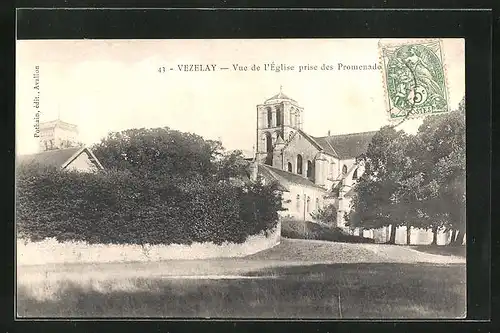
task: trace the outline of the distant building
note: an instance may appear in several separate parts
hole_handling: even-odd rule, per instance
[[[79,134],[77,125],[65,122],[58,119],[53,121],[45,122],[40,123],[40,150],[41,152],[50,150],[82,146],[78,141]]]
[[[302,130],[304,109],[293,99],[280,92],[257,106],[256,152],[255,161],[256,165],[253,169],[253,178],[259,175],[264,179],[278,182],[285,190],[283,194],[284,200],[284,207],[288,209],[283,214],[307,220],[311,219],[310,214],[329,203],[336,203],[338,210],[337,226],[345,227],[344,214],[349,211],[353,186],[364,171],[363,166],[356,163],[356,157],[365,152],[375,132],[369,132],[339,135],[330,135],[319,137],[313,137]]]
[[[42,166],[55,167],[61,170],[74,170],[82,172],[96,172],[104,168],[90,149],[86,147],[73,147],[67,148],[50,150],[34,154],[24,155],[17,156],[17,161],[18,165],[25,165],[32,164]]]

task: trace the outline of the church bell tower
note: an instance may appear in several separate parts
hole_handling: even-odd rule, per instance
[[[284,168],[279,162],[282,148],[291,138],[297,129],[302,129],[303,120],[303,108],[299,106],[297,102],[284,94],[280,86],[280,92],[267,100],[262,104],[257,105],[257,123],[256,158],[259,163],[263,163],[281,168]]]

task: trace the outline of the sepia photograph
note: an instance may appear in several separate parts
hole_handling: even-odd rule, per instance
[[[436,37],[423,39],[348,38],[340,39],[145,39],[17,40],[16,45],[16,111],[15,244],[16,264],[15,309],[18,318],[118,318],[353,319],[457,319],[466,317],[466,170],[465,39]]]

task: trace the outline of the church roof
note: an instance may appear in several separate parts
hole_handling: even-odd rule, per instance
[[[313,138],[314,142],[327,154],[337,157],[339,157],[336,151],[335,150],[324,137],[320,137],[318,138]]]
[[[281,91],[279,93],[268,99],[264,102],[267,103],[276,100],[289,100],[295,102],[296,102],[295,100],[291,98],[286,95]]]
[[[292,184],[304,186],[314,187],[319,189],[326,190],[325,189],[306,178],[300,175],[296,174],[267,165],[259,164],[259,173],[265,177],[267,176],[267,178],[271,177],[275,180],[280,184],[285,186],[285,188],[287,184]]]
[[[17,161],[19,165],[36,164],[43,166],[54,167],[58,168],[63,169],[79,156],[83,151],[87,152],[97,167],[102,169],[103,167],[94,155],[88,148],[84,147],[70,147],[72,148],[59,149],[51,150],[33,154],[21,155],[17,156]]]
[[[326,152],[334,153],[339,159],[355,158],[366,152],[369,144],[377,131],[337,135],[322,137],[314,137],[314,139],[323,149]]]
[[[323,149],[323,147],[317,142],[316,138],[313,137],[308,134],[302,130],[301,129],[297,129],[295,133],[296,133],[295,136],[298,132],[299,133],[318,149]]]

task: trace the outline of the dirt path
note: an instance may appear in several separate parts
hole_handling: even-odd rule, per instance
[[[30,266],[17,266],[17,272],[18,280],[26,282],[40,280],[78,279],[85,278],[91,279],[130,278],[175,277],[210,276],[222,276],[241,275],[270,268],[299,266],[321,264],[358,263],[425,263],[440,264],[465,263],[465,258],[449,256],[434,255],[395,245],[337,243],[324,241],[283,239],[281,243],[273,248],[244,258],[228,258],[204,260],[174,260],[155,262],[133,262],[89,264],[61,264]]]

